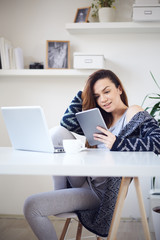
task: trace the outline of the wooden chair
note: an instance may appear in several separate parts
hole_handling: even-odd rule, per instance
[[[120,221],[122,211],[124,203],[128,190],[131,180],[133,179],[135,186],[140,209],[142,222],[145,236],[146,240],[151,240],[148,224],[144,206],[141,189],[140,190],[140,185],[138,177],[123,177],[122,179],[120,188],[114,212],[107,240],[116,240],[116,237]],[[62,140],[65,138],[73,138],[73,134],[66,132],[64,135],[64,128],[63,131],[63,135],[59,126],[56,127],[51,129],[50,132],[51,137],[54,145],[62,144]],[[65,188],[65,177],[53,177],[54,187],[55,191],[57,189]],[[65,236],[70,222],[73,217],[73,213],[67,213],[70,214],[65,217],[66,219],[67,217],[66,222],[64,228],[62,232],[60,240],[63,240]],[[80,240],[82,231],[82,226],[79,222],[78,225],[76,240]],[[99,237],[97,237],[97,240],[98,240],[102,239]],[[75,213],[73,218],[77,217]]]
[[[56,215],[56,217],[63,218],[67,219],[66,220],[59,240],[64,240],[68,230],[70,224],[72,219],[76,219],[78,222],[78,224],[76,236],[76,240],[80,240],[81,239],[82,229],[82,224],[78,221],[77,216],[75,213],[64,213]]]
[[[151,240],[147,219],[144,206],[142,194],[138,177],[132,177],[134,178],[128,177],[123,177],[122,179],[120,188],[116,204],[109,232],[107,239],[108,240],[116,240],[117,233],[120,221],[122,211],[124,203],[128,190],[131,180],[133,179],[136,190],[140,210],[141,214],[142,223],[144,231],[145,239],[147,240]],[[64,239],[70,222],[72,218],[77,218],[76,214],[72,213],[66,213],[68,214],[57,215],[59,216],[67,218],[61,235],[60,240],[62,240]],[[77,231],[76,240],[80,240],[81,239],[82,227],[81,223],[79,221]],[[97,236],[97,240],[101,240],[101,237]]]
[[[78,221],[78,224],[76,236],[76,240],[80,240],[81,239],[82,231],[83,226],[82,225],[78,219],[76,214],[74,213],[62,213],[64,214],[59,214],[55,216],[61,218],[66,218],[66,219],[61,235],[59,240],[64,240],[68,230],[70,224],[72,219],[74,219]],[[101,238],[97,236],[97,240],[101,240]]]

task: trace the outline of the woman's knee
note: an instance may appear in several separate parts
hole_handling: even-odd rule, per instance
[[[23,211],[25,217],[27,218],[33,215],[37,212],[36,206],[37,206],[35,197],[34,196],[34,195],[29,197],[25,200],[24,204]]]
[[[62,146],[63,144],[63,139],[75,139],[75,137],[70,131],[65,128],[61,126],[57,126],[55,127],[51,129],[50,129],[49,133],[50,131],[50,135],[54,146]]]

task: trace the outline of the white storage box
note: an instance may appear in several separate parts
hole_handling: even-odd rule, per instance
[[[159,0],[135,0],[135,4],[137,5],[146,6],[146,5],[151,6],[154,4],[159,4]]]
[[[99,69],[104,68],[104,56],[102,55],[89,54],[79,53],[74,53],[73,66],[74,69]]]
[[[135,4],[133,6],[133,21],[160,21],[160,4],[156,4],[151,6]]]

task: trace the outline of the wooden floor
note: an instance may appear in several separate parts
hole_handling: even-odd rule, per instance
[[[35,237],[26,221],[23,217],[17,217],[0,216],[0,240],[37,240],[37,238]],[[125,219],[125,221],[121,221],[118,232],[117,240],[145,240],[143,231],[142,224],[140,221],[130,220],[126,221]],[[76,220],[73,220],[70,226],[66,239],[74,239],[76,234],[77,222]],[[62,219],[53,218],[52,220],[53,222],[54,227],[55,226],[58,237],[59,237],[64,224],[64,220]],[[94,235],[85,229],[83,227],[82,237],[88,239],[88,240],[93,239],[95,239],[95,235]],[[155,240],[155,236],[152,232],[151,235],[152,240]]]

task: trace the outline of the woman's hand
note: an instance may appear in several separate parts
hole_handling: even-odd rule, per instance
[[[101,134],[102,133],[97,133],[93,134],[95,140],[99,140],[98,141],[103,143],[105,144],[107,148],[111,149],[116,139],[116,136],[107,130],[101,127],[97,126],[97,130],[101,131],[103,133]]]

